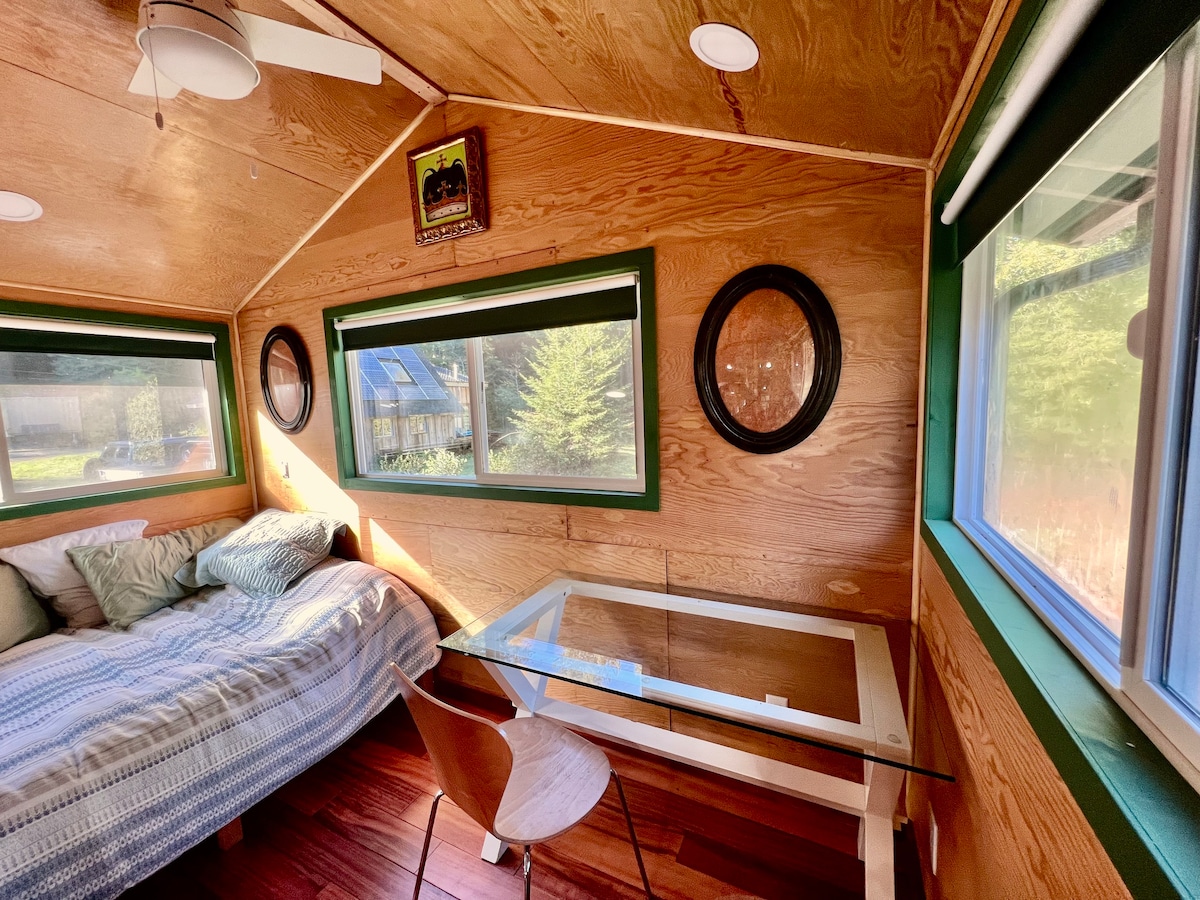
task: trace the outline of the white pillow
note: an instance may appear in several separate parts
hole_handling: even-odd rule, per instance
[[[149,521],[142,519],[112,523],[55,536],[39,541],[0,549],[0,559],[18,569],[35,592],[49,599],[55,610],[67,620],[68,627],[79,628],[104,624],[105,620],[84,578],[74,566],[66,552],[68,548],[139,539]],[[55,602],[60,595],[65,595],[63,604]]]

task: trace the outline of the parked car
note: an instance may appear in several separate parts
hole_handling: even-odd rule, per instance
[[[112,482],[211,469],[216,468],[211,438],[190,436],[165,438],[160,441],[139,442],[131,441],[112,441],[107,443],[99,455],[85,462],[83,473],[86,479]]]

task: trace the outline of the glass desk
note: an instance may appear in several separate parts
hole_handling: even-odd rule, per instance
[[[683,596],[656,586],[560,572],[541,581],[440,642],[439,647],[480,660],[517,708],[517,715],[544,716],[573,729],[834,808],[860,818],[859,851],[866,868],[866,896],[871,900],[894,897],[892,821],[906,772],[953,780],[946,772],[915,765],[892,652],[885,629],[877,624],[795,612],[761,600]],[[766,742],[794,744],[843,763],[813,767],[776,752],[754,752],[753,742],[722,739],[732,727]],[[590,692],[578,688],[595,689],[622,700],[588,706],[573,701]],[[484,850],[488,859],[504,851],[498,843]]]

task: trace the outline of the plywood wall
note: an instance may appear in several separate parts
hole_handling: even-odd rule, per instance
[[[414,245],[403,152],[395,155],[239,317],[253,450],[262,505],[340,511],[355,527],[363,556],[401,574],[430,599],[445,629],[471,618],[556,569],[569,569],[906,618],[909,614],[924,174],[920,172],[451,104],[425,122],[412,145],[477,124],[484,130],[492,219],[490,231],[420,248]],[[337,483],[321,310],[327,306],[647,246],[656,250],[662,511],[646,512],[340,490]],[[841,386],[827,419],[808,441],[780,455],[757,456],[732,448],[714,433],[698,405],[691,372],[694,339],[704,308],[724,282],[741,270],[760,263],[781,263],[803,270],[824,290],[837,314],[845,347]],[[302,434],[285,436],[266,418],[257,381],[259,347],[268,328],[284,322],[300,330],[313,358],[317,391],[312,419]]]
[[[918,708],[918,747],[934,745],[958,780],[950,785],[919,778],[910,780],[907,809],[916,826],[929,900],[970,897],[974,900],[1041,900],[1045,898],[1128,898],[1129,892],[999,673],[928,549],[922,548],[921,571],[922,696]],[[931,814],[939,827],[938,872],[933,874],[928,851]]]

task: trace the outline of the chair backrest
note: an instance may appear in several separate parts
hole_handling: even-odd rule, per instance
[[[392,670],[430,756],[442,791],[469,816],[489,831],[493,829],[496,814],[512,769],[512,752],[500,729],[490,721],[452,707],[429,695],[408,678],[394,662]]]

